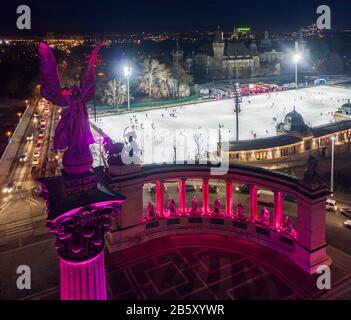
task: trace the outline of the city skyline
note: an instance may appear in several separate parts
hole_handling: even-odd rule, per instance
[[[274,0],[264,3],[255,0],[251,2],[249,7],[246,2],[235,2],[227,0],[215,1],[211,0],[187,2],[182,0],[175,2],[164,2],[157,0],[150,4],[143,1],[133,1],[126,3],[119,1],[114,2],[108,1],[98,1],[93,0],[85,1],[77,0],[72,3],[64,0],[54,4],[34,0],[24,3],[17,1],[5,4],[2,9],[3,17],[0,22],[0,29],[4,35],[43,35],[49,32],[64,34],[124,33],[137,32],[164,32],[206,30],[216,29],[219,24],[222,30],[229,31],[235,26],[246,26],[251,27],[259,32],[266,30],[275,31],[295,31],[301,27],[315,23],[318,17],[316,11],[321,2],[316,0],[306,2],[297,0],[293,4]],[[344,0],[325,3],[330,6],[332,17],[332,30],[349,27],[348,14],[351,10],[351,3]],[[22,4],[26,4],[31,8],[32,20],[32,30],[17,30],[16,25],[16,7]],[[97,5],[99,10],[97,15]]]

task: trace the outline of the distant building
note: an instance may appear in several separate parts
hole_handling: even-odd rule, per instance
[[[178,38],[176,42],[176,46],[175,50],[172,51],[172,63],[175,64],[179,64],[183,62],[184,56],[184,52],[181,48],[179,44]]]
[[[211,43],[206,43],[202,44],[194,55],[194,72],[198,75],[210,80],[216,80],[234,78],[239,78],[252,77],[257,75],[260,68],[260,60],[258,54],[246,47],[245,43],[238,41],[224,41],[222,33],[218,29],[214,41]]]
[[[350,99],[347,104],[342,105],[342,107],[334,113],[334,117],[335,121],[351,120],[351,106]]]
[[[284,122],[278,124],[276,128],[277,132],[278,135],[282,134],[299,137],[303,137],[309,135],[309,128],[305,123],[303,118],[300,113],[296,112],[295,107],[293,111],[286,114]]]

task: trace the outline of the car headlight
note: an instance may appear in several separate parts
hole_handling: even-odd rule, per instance
[[[8,191],[7,187],[6,189],[5,187],[3,190],[3,193],[7,193]]]

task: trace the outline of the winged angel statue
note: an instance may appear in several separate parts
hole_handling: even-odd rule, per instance
[[[61,115],[61,119],[57,125],[55,132],[54,145],[54,150],[58,150],[65,151],[63,157],[63,164],[65,171],[71,174],[80,174],[89,170],[93,162],[93,158],[89,146],[95,142],[90,129],[86,104],[94,95],[96,88],[96,80],[94,59],[103,46],[102,44],[97,45],[93,51],[87,68],[82,75],[79,87],[75,85],[68,89],[61,89],[57,67],[57,63],[52,49],[46,44],[42,42],[39,47],[39,52],[41,79],[41,95],[56,106],[65,107]]]

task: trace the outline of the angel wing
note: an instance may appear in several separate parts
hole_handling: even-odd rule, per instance
[[[43,97],[52,103],[58,106],[67,106],[68,102],[65,96],[61,92],[61,88],[58,74],[57,69],[57,63],[55,57],[51,48],[45,43],[41,42],[39,46],[39,58],[40,62],[41,82],[41,87],[40,92]]]
[[[96,76],[95,72],[96,66],[96,61],[98,57],[98,54],[101,49],[104,45],[102,44],[98,44],[93,50],[90,56],[90,59],[87,68],[85,72],[83,72],[80,85],[81,89],[81,93],[82,99],[86,102],[91,99],[95,91],[96,87]]]

